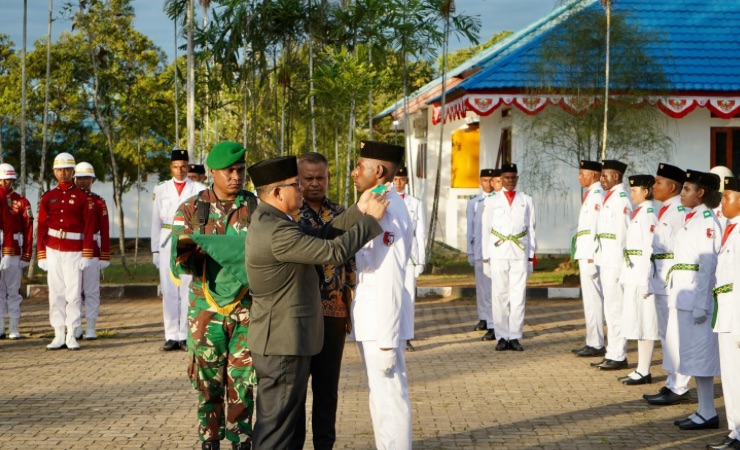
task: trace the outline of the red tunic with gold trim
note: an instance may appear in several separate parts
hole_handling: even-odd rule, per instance
[[[21,260],[26,262],[30,261],[32,253],[33,229],[33,216],[31,204],[25,197],[14,191],[10,191],[8,195],[10,208],[12,214],[15,232],[16,236],[19,232],[22,236],[20,240],[15,238],[12,240],[14,248],[14,255],[21,255]]]
[[[5,187],[0,186],[0,229],[2,229],[4,237],[2,245],[2,256],[16,256],[20,254],[15,252],[13,235],[15,231],[14,222],[10,208],[10,199],[8,195],[8,192]]]
[[[97,220],[94,214],[95,205],[92,199],[80,189],[71,183],[63,183],[48,191],[43,195],[39,203],[38,226],[37,255],[39,260],[46,259],[46,247],[63,252],[73,252],[82,251],[82,258],[90,258],[94,257],[93,237],[97,226]]]
[[[95,238],[93,242],[94,248],[94,256],[104,261],[110,261],[110,248],[109,225],[109,219],[107,207],[105,200],[102,197],[91,191],[87,193],[91,198],[95,206],[94,213],[96,220],[96,225]]]

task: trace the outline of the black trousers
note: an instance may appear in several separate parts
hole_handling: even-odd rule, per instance
[[[305,409],[305,401],[311,361],[311,356],[265,356],[252,354],[254,370],[259,378],[256,405],[256,420],[253,432],[253,450],[281,450],[289,448],[300,413]]]
[[[310,370],[313,398],[312,419],[313,442],[315,450],[331,450],[336,440],[336,431],[335,427],[338,398],[338,388],[342,358],[346,335],[344,318],[324,317],[324,340],[321,352],[311,358]],[[304,404],[300,411],[293,440],[290,445],[291,450],[302,449],[305,441],[306,429],[305,395]]]

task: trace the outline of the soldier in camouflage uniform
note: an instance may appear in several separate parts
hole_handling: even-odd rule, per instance
[[[176,212],[173,224],[173,236],[178,242],[173,248],[171,268],[175,279],[182,273],[192,274],[193,280],[190,289],[188,319],[189,326],[188,351],[191,358],[188,374],[194,388],[199,391],[199,403],[197,411],[199,422],[199,434],[203,449],[220,449],[220,440],[225,438],[232,442],[232,449],[247,449],[251,448],[252,418],[254,408],[253,389],[256,384],[251,355],[247,345],[251,301],[244,264],[244,241],[251,214],[257,206],[256,197],[243,189],[245,178],[245,149],[237,143],[221,142],[211,150],[206,163],[212,171],[213,185],[183,203]]]

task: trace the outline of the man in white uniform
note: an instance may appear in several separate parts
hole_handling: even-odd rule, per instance
[[[723,234],[716,275],[716,285],[712,292],[715,302],[715,314],[712,320],[713,329],[718,335],[720,361],[722,376],[722,386],[729,432],[728,436],[720,442],[707,444],[706,449],[740,449],[740,229],[737,225],[740,220],[740,183],[735,177],[725,177],[723,181],[724,191],[721,205],[723,216],[728,220]]]
[[[653,190],[655,200],[662,202],[662,206],[658,210],[658,223],[655,229],[653,241],[653,253],[651,257],[653,264],[653,272],[650,282],[650,292],[654,294],[658,324],[659,335],[663,352],[663,367],[667,372],[666,383],[657,394],[643,395],[645,400],[658,402],[667,405],[689,401],[688,386],[690,377],[671,370],[678,364],[670,360],[670,352],[666,351],[668,345],[665,340],[669,312],[668,303],[668,292],[665,282],[669,271],[673,264],[676,232],[685,224],[686,209],[682,205],[680,196],[685,178],[685,171],[675,166],[660,162],[656,174],[656,179]]]
[[[602,165],[601,183],[605,193],[603,205],[597,223],[597,250],[595,256],[595,264],[597,265],[604,299],[605,318],[608,329],[608,344],[604,360],[590,364],[602,370],[615,370],[627,368],[627,340],[622,331],[623,288],[619,281],[623,265],[627,229],[632,211],[632,204],[623,184],[623,175],[628,165],[616,160],[603,160]]]
[[[537,247],[535,229],[535,210],[531,196],[515,191],[518,180],[518,170],[516,164],[506,163],[501,167],[502,191],[491,197],[485,207],[485,214],[490,220],[490,227],[483,228],[483,233],[490,233],[488,244],[483,255],[484,260],[489,258],[492,283],[492,315],[494,327],[499,337],[495,350],[500,351],[506,350],[523,351],[523,347],[519,341],[522,338],[526,296],[526,283],[532,268],[534,258]]]
[[[356,296],[352,304],[353,335],[358,344],[368,380],[370,410],[374,431],[376,448],[383,450],[389,449],[404,450],[412,449],[411,411],[408,393],[404,341],[412,338],[413,329],[409,327],[408,317],[413,314],[413,304],[404,286],[405,277],[413,236],[413,228],[409,214],[402,199],[392,185],[386,199],[390,202],[385,215],[379,222],[385,232],[368,243],[356,254],[357,274]],[[356,188],[361,192],[372,189],[392,180],[404,154],[404,148],[390,144],[362,140],[359,158],[352,174]]]
[[[603,191],[599,180],[601,176],[601,164],[594,161],[581,160],[578,179],[581,187],[587,189],[583,195],[583,202],[580,210],[577,231],[573,239],[572,250],[572,260],[578,261],[586,329],[586,343],[584,347],[572,351],[579,357],[605,356],[603,321],[604,323],[603,297],[598,268],[594,262],[596,247],[597,224],[600,212],[603,205]]]
[[[482,224],[485,203],[486,199],[495,195],[494,188],[492,182],[495,177],[500,178],[500,169],[488,169],[480,170],[480,184],[481,192],[469,199],[466,212],[467,226],[467,255],[468,263],[474,268],[476,287],[476,298],[479,321],[474,327],[474,331],[487,331],[481,340],[495,340],[495,334],[493,326],[491,298],[492,298],[490,272],[484,270],[483,249],[487,243],[489,234],[482,234]]]
[[[172,150],[170,168],[173,178],[160,183],[154,188],[153,197],[153,206],[151,228],[151,250],[153,254],[153,263],[159,269],[161,290],[163,299],[163,309],[165,336],[165,345],[160,349],[164,351],[181,350],[187,351],[186,341],[188,333],[187,315],[189,299],[188,294],[191,277],[185,274],[180,277],[180,287],[176,286],[170,275],[171,234],[173,218],[180,204],[185,200],[204,190],[205,186],[187,178],[188,166],[188,154],[186,150]]]
[[[426,262],[425,253],[426,228],[424,208],[421,200],[407,193],[406,188],[409,181],[407,168],[401,165],[398,169],[394,178],[394,184],[398,193],[404,201],[410,216],[413,233],[413,237],[410,257],[407,265],[404,285],[409,294],[411,301],[415,303],[416,295],[416,280],[424,270]],[[406,327],[414,331],[414,310],[412,306],[412,313],[406,317],[407,322]],[[406,341],[406,351],[415,351],[410,339]]]

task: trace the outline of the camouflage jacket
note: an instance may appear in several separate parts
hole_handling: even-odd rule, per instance
[[[351,299],[351,292],[356,287],[355,274],[356,266],[354,256],[342,266],[326,265],[322,266],[320,288],[324,316],[343,318],[348,316],[348,309]],[[325,198],[318,214],[306,202],[292,218],[304,229],[317,229],[330,222],[335,217],[344,212],[344,207]]]
[[[181,274],[193,275],[192,292],[198,296],[203,296],[215,307],[227,313],[247,295],[247,285],[228,275],[243,268],[244,264],[244,242],[252,210],[257,204],[256,197],[251,192],[241,191],[234,201],[220,201],[213,190],[209,188],[186,200],[180,205],[174,217],[172,232],[173,244],[183,235],[227,235],[230,239],[220,239],[211,241],[223,244],[205,248],[200,242],[198,245],[172,245],[171,272],[177,280]],[[227,256],[233,266],[227,268],[228,262],[224,262],[223,256]]]

